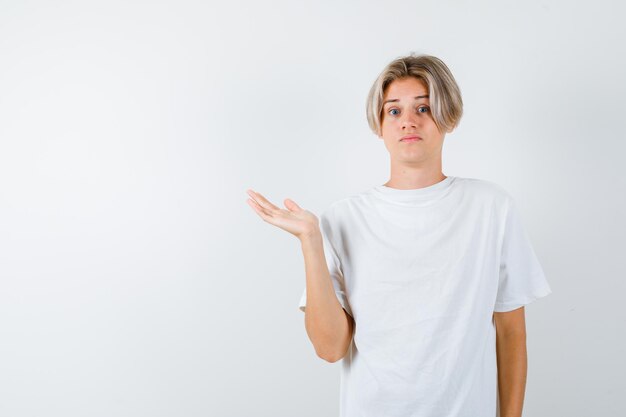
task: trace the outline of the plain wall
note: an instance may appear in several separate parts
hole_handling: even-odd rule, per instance
[[[251,187],[282,207],[285,197],[318,214],[336,200],[389,180],[389,156],[382,142],[366,126],[365,99],[372,82],[388,61],[411,52],[437,55],[449,66],[461,88],[466,110],[458,129],[445,137],[443,161],[445,175],[480,178],[499,183],[515,197],[553,293],[526,308],[529,366],[524,410],[526,416],[614,416],[626,414],[624,313],[626,180],[622,173],[626,148],[625,107],[624,6],[616,2],[575,2],[567,1],[485,2],[353,1],[280,2],[126,1],[0,1],[0,415],[8,417],[139,416],[338,416],[340,362],[331,364],[317,357],[306,333],[298,303],[306,280],[298,239],[262,221],[246,202]]]

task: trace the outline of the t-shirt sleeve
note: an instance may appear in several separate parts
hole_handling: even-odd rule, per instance
[[[329,219],[325,211],[320,217],[320,229],[323,240],[323,246],[324,254],[334,289],[338,300],[346,312],[352,316],[352,312],[346,294],[344,276],[342,271],[340,257],[335,247],[332,243],[332,229],[330,225]],[[299,308],[303,313],[305,310],[307,297],[305,284],[299,303]]]
[[[493,312],[505,312],[514,310],[530,303],[539,298],[546,296],[552,292],[523,224],[521,217],[514,199],[509,196],[503,237],[497,296]]]

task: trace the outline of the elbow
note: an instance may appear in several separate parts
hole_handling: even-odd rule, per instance
[[[348,317],[347,326],[342,326],[342,323],[339,323],[339,330],[334,326],[330,329],[318,326],[314,326],[305,315],[305,324],[308,335],[314,346],[317,356],[330,363],[334,363],[342,359],[348,353],[352,340],[352,335],[354,326],[353,321],[347,313],[344,313],[344,317]],[[339,337],[336,336],[339,331]]]
[[[347,352],[339,353],[335,351],[316,351],[317,355],[322,359],[330,363],[334,363],[344,358]]]
[[[335,359],[335,355],[331,352],[325,351],[327,350],[317,349],[316,347],[316,353],[318,357],[330,363],[332,363],[336,361]]]
[[[318,352],[318,357],[319,357],[327,362],[332,363],[334,363],[343,358],[338,355],[319,354]]]

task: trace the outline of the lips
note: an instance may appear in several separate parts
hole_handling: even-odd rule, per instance
[[[422,140],[422,138],[420,136],[416,135],[406,135],[408,136],[404,136],[400,141],[413,141]]]

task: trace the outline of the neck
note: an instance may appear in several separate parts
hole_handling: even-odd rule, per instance
[[[404,166],[396,166],[392,163],[390,180],[383,185],[391,188],[400,189],[416,189],[426,187],[437,183],[448,177],[442,173],[441,164],[440,162],[433,166],[426,167],[422,166],[418,167]]]

